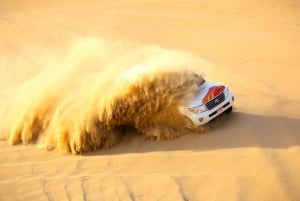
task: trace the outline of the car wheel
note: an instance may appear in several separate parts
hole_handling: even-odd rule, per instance
[[[188,117],[184,116],[184,127],[186,130],[187,131],[194,131],[196,127],[195,125]]]
[[[232,112],[232,106],[226,110],[225,113],[228,114]]]

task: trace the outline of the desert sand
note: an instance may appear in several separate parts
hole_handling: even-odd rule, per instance
[[[0,0],[0,30],[1,100],[0,183],[0,200],[171,200],[300,200],[300,92],[299,88],[300,58],[300,2],[295,0],[195,1],[158,1],[154,0],[136,1],[110,1],[28,0],[24,1]],[[116,41],[122,48],[125,43],[132,47],[153,46],[168,49],[188,52],[206,61],[209,67],[201,69],[206,79],[227,84],[236,96],[233,113],[222,116],[209,124],[205,132],[185,135],[171,140],[159,141],[151,141],[136,133],[127,134],[120,143],[111,148],[78,155],[66,154],[46,150],[37,144],[11,146],[8,142],[7,124],[4,112],[11,97],[18,93],[14,89],[33,75],[55,55],[55,61],[62,59],[74,40],[93,37]],[[89,61],[82,61],[84,65],[89,65]]]

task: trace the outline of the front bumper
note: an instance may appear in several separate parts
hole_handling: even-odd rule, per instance
[[[233,107],[232,106],[234,102],[234,97],[232,93],[228,89],[225,93],[225,100],[221,103],[215,107],[210,110],[207,110],[203,112],[196,114],[198,113],[194,113],[187,111],[181,112],[190,119],[195,125],[200,126],[207,123],[221,114],[231,107]]]

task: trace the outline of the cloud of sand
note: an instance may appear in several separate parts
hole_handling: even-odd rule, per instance
[[[154,46],[141,46],[109,41],[102,38],[85,38],[75,42],[64,55],[55,55],[52,51],[51,56],[36,56],[35,65],[20,61],[17,66],[9,66],[11,62],[7,61],[1,63],[2,80],[0,96],[2,104],[0,108],[0,117],[2,121],[0,128],[1,138],[8,139],[11,144],[19,144],[38,143],[48,149],[54,149],[60,152],[71,152],[75,154],[110,147],[114,145],[121,140],[124,126],[134,127],[139,132],[153,139],[168,139],[181,135],[186,119],[178,111],[178,104],[183,104],[186,97],[191,95],[196,88],[199,77],[194,76],[194,72],[199,73],[207,64],[203,61],[186,52],[173,50],[169,50]],[[39,55],[39,52],[30,52],[31,55]]]

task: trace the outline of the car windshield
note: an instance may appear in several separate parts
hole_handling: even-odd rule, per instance
[[[204,82],[205,84],[205,80],[202,76],[195,73],[196,74],[194,74],[197,86],[201,86]]]

